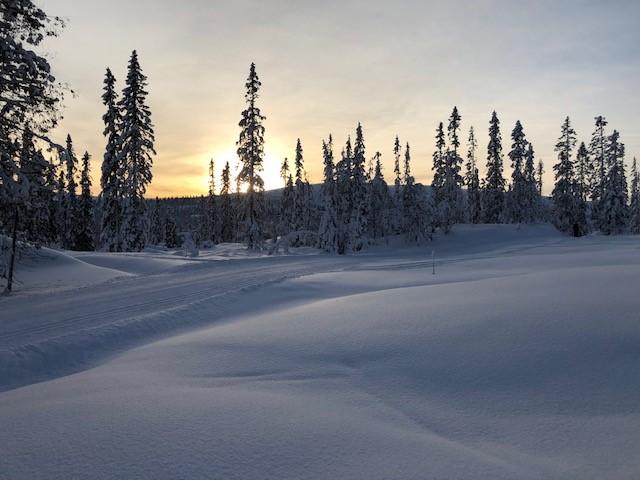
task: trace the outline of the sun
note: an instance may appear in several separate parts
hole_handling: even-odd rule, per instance
[[[262,176],[265,186],[265,190],[271,190],[280,188],[284,186],[284,182],[280,176],[280,167],[285,155],[265,147],[265,154],[263,162],[263,169]],[[240,169],[240,163],[235,149],[229,148],[230,149],[221,150],[209,156],[214,160],[215,167],[216,194],[220,191],[222,171],[228,161],[230,167],[232,182],[232,190],[235,191],[235,179]],[[203,181],[208,191],[209,180],[208,171]],[[247,189],[244,186],[243,190]]]

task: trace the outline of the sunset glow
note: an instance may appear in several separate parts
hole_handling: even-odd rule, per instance
[[[65,118],[53,135],[59,141],[70,131],[78,148],[92,153],[93,177],[97,180],[104,147],[101,95],[105,67],[110,66],[122,87],[127,59],[133,47],[139,50],[142,68],[149,79],[149,101],[156,132],[156,155],[148,196],[193,195],[206,194],[208,161],[213,156],[219,169],[226,159],[232,161],[239,130],[237,125],[244,105],[244,84],[249,64],[255,61],[262,85],[258,104],[265,116],[266,142],[265,180],[267,189],[280,186],[278,167],[284,156],[292,158],[297,137],[301,138],[305,154],[305,167],[312,184],[321,181],[321,140],[332,133],[339,149],[359,121],[363,123],[368,157],[380,150],[387,182],[392,180],[393,161],[391,152],[394,135],[411,142],[417,182],[430,182],[435,129],[456,104],[461,112],[463,132],[473,125],[478,134],[481,177],[485,169],[488,120],[493,109],[499,114],[505,138],[520,118],[546,167],[544,190],[549,195],[553,178],[554,145],[562,119],[570,114],[580,140],[588,140],[595,115],[604,114],[612,125],[624,126],[623,137],[629,159],[640,152],[640,125],[636,120],[640,99],[635,93],[640,66],[635,2],[621,2],[614,7],[589,2],[589,8],[575,8],[575,2],[502,2],[496,16],[494,2],[438,4],[438,16],[433,17],[434,2],[358,2],[262,2],[247,0],[229,2],[125,0],[99,1],[41,0],[49,12],[68,19],[64,34],[48,43],[47,49],[55,59],[56,76],[73,88],[77,96],[66,100]],[[258,28],[246,21],[248,11],[262,22]],[[601,42],[585,33],[595,31],[608,41]],[[368,22],[352,22],[365,11]],[[600,21],[606,9],[608,22]]]

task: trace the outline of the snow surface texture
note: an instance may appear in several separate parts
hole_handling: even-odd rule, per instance
[[[457,227],[450,238],[434,243],[439,255],[435,276],[431,274],[430,249],[380,249],[354,257],[307,256],[193,262],[159,273],[127,277],[55,295],[20,296],[1,302],[0,341],[3,391],[0,395],[0,478],[26,478],[423,479],[626,479],[640,476],[640,340],[639,315],[640,245],[636,237],[563,238],[547,227]],[[179,323],[208,326],[122,351],[155,335],[175,333]],[[101,354],[83,360],[82,342]],[[50,346],[57,343],[76,346],[68,353]],[[122,330],[122,336],[111,335],[109,328]],[[39,355],[46,359],[46,366],[33,359]],[[124,341],[137,332],[135,343]]]

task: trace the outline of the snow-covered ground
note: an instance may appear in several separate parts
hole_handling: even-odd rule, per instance
[[[78,254],[86,266],[119,273],[80,288],[44,292],[34,286],[0,302],[0,477],[25,478],[423,479],[627,479],[640,477],[640,274],[640,239],[631,236],[570,238],[561,236],[548,226],[504,226],[458,227],[450,236],[421,248],[378,247],[356,256],[299,255],[251,258],[207,252],[193,260],[162,251],[136,255]],[[436,275],[432,275],[431,248],[436,249]]]

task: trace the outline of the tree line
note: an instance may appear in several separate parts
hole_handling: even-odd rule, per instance
[[[303,148],[299,138],[296,145],[293,169],[285,157],[281,170],[284,187],[274,209],[273,197],[265,208],[263,181],[261,177],[264,137],[263,117],[256,105],[260,82],[252,63],[247,84],[247,107],[242,116],[238,155],[242,163],[242,174],[237,177],[238,185],[245,181],[251,186],[245,194],[233,193],[230,184],[230,170],[228,162],[223,169],[221,192],[215,196],[213,176],[207,201],[202,201],[198,217],[206,219],[198,233],[199,238],[214,242],[244,240],[250,248],[263,248],[265,240],[286,237],[295,244],[310,232],[316,234],[316,244],[325,251],[341,253],[355,252],[390,235],[404,235],[408,242],[417,244],[430,240],[436,232],[448,233],[455,223],[531,223],[552,221],[560,231],[579,237],[595,230],[605,234],[640,233],[640,189],[635,157],[630,171],[631,189],[627,185],[624,150],[618,131],[606,132],[606,118],[597,116],[589,147],[583,141],[576,150],[576,135],[567,116],[555,148],[558,158],[554,165],[555,181],[550,201],[542,196],[544,166],[541,160],[536,161],[533,144],[527,139],[522,122],[518,120],[510,133],[510,147],[506,154],[511,166],[511,179],[506,179],[504,173],[505,152],[498,115],[493,111],[489,122],[485,177],[480,180],[477,156],[478,144],[474,127],[469,129],[464,156],[460,136],[462,116],[455,106],[446,124],[440,121],[436,129],[432,168],[433,180],[429,186],[418,184],[412,174],[410,143],[402,144],[397,136],[393,145],[395,183],[388,185],[383,174],[380,151],[367,158],[362,125],[358,124],[353,137],[349,136],[337,160],[332,135],[322,141],[323,179],[319,195],[310,185],[304,170]]]

